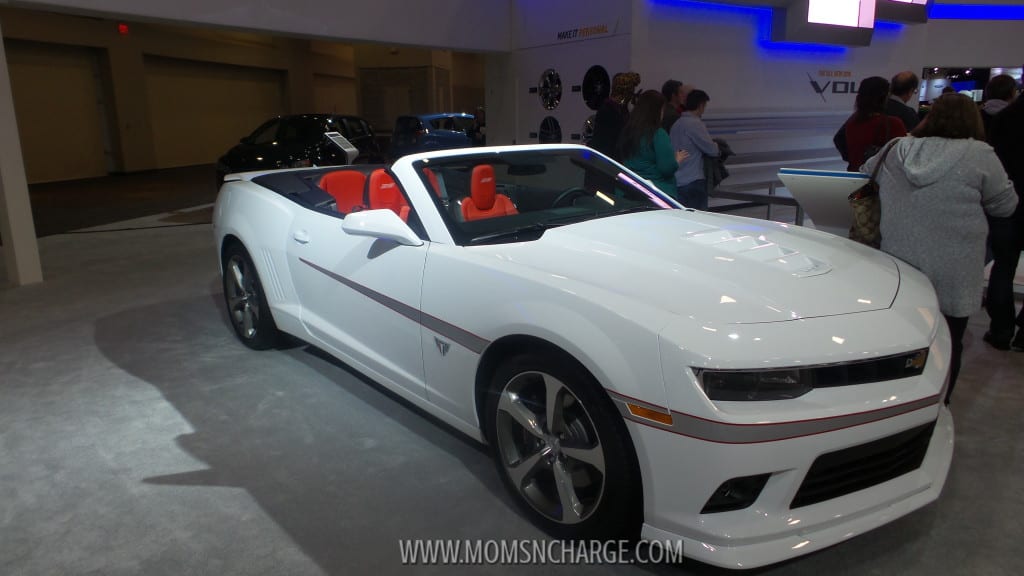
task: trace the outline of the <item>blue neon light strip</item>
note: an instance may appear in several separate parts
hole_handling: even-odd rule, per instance
[[[932,2],[929,7],[929,19],[989,20],[1024,20],[1024,5],[1002,5],[980,4],[975,5],[961,4],[941,4]],[[667,3],[686,5],[712,5],[723,11],[744,12],[748,13],[762,11],[769,12],[773,9],[769,6],[743,6],[719,3],[712,0],[661,0]]]
[[[1018,5],[977,5],[955,4],[943,4],[933,3],[929,10],[929,19],[979,20],[1024,20],[1024,6]]]

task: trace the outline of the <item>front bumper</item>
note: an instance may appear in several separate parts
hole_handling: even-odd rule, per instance
[[[629,422],[630,432],[646,454],[640,457],[651,465],[645,470],[646,523],[643,528],[643,538],[665,540],[682,539],[686,555],[700,561],[725,568],[753,568],[792,558],[839,543],[871,529],[878,527],[938,499],[953,457],[954,430],[950,413],[941,403],[873,423],[816,435],[758,444],[730,445],[689,438],[633,422]],[[791,503],[811,465],[819,455],[890,436],[931,422],[936,422],[922,465],[911,472],[862,490],[807,506],[791,509]],[[699,514],[714,488],[726,479],[770,472],[772,475],[752,506],[732,512]],[[646,460],[654,453],[657,461]]]

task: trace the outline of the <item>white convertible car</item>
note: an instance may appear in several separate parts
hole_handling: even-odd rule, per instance
[[[785,224],[686,210],[634,174],[588,148],[566,144],[440,151],[404,157],[389,167],[349,166],[228,175],[216,203],[214,225],[228,311],[239,339],[252,349],[270,348],[281,330],[324,349],[414,404],[491,447],[499,473],[526,514],[554,537],[682,539],[687,556],[718,566],[746,568],[773,563],[843,541],[923,506],[939,497],[951,462],[954,432],[950,414],[942,402],[951,353],[948,331],[927,278],[902,261],[839,237]]]

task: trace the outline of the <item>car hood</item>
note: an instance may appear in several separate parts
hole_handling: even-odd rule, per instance
[[[548,230],[540,239],[531,242],[475,247],[498,258],[551,275],[565,288],[567,282],[579,282],[631,300],[658,307],[670,313],[700,320],[730,323],[751,323],[784,321],[889,308],[899,288],[899,271],[892,257],[838,237],[791,225],[684,210],[664,210],[603,218]]]

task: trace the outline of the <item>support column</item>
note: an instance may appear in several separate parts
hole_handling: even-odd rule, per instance
[[[115,154],[118,172],[133,172],[152,169],[157,166],[155,146],[145,82],[146,76],[144,57],[136,38],[120,36],[108,45],[105,79],[106,89],[112,100],[111,110],[114,116],[116,129]]]
[[[8,282],[18,286],[41,282],[43,279],[22,154],[5,51],[2,40],[3,35],[0,27],[0,237],[3,243],[4,258],[7,269]]]
[[[328,112],[321,110],[315,110],[313,59],[310,41],[299,39],[287,39],[288,62],[289,66],[287,73],[287,105],[290,113],[303,113]]]

